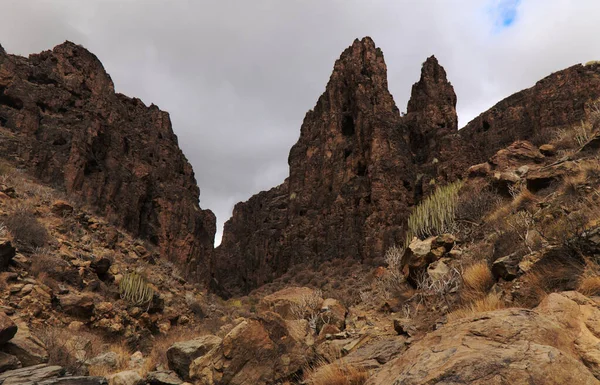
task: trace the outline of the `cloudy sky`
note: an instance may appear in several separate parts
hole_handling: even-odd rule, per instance
[[[600,58],[600,1],[594,0],[84,0],[0,0],[0,42],[9,53],[26,55],[48,49],[66,40],[81,44],[96,54],[112,77],[119,92],[142,99],[147,105],[153,103],[170,112],[175,132],[186,155],[193,165],[201,191],[201,207],[214,210],[219,222],[218,243],[223,222],[229,218],[234,204],[282,182],[288,174],[287,159],[289,148],[297,139],[305,112],[312,107],[324,89],[336,58],[356,37],[371,36],[383,50],[387,62],[390,88],[400,109],[405,111],[412,83],[418,80],[421,63],[433,53],[445,67],[458,95],[458,113],[461,126],[503,98],[534,83],[550,73],[577,63]]]

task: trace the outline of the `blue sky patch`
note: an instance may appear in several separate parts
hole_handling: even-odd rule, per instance
[[[497,30],[499,31],[503,29],[508,28],[514,24],[517,19],[518,13],[518,7],[521,1],[522,0],[492,0],[492,1],[488,9],[491,17]]]

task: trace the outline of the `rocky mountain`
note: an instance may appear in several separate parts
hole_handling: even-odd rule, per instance
[[[153,105],[148,107],[138,99],[132,99],[115,92],[113,82],[96,56],[80,46],[67,42],[47,51],[25,57],[9,55],[0,49],[0,148],[5,159],[10,159],[28,170],[42,181],[64,189],[70,198],[84,202],[118,226],[159,246],[163,256],[184,266],[201,280],[206,279],[212,253],[215,230],[215,218],[212,212],[199,208],[199,192],[192,168],[180,149],[168,115]]]
[[[352,258],[363,262],[380,258],[386,249],[401,242],[409,210],[437,186],[461,178],[470,166],[485,161],[498,150],[518,139],[528,139],[542,143],[560,130],[580,122],[589,110],[589,103],[600,95],[599,66],[575,66],[551,75],[530,88],[503,100],[458,131],[456,110],[457,97],[444,69],[433,55],[424,62],[420,80],[414,84],[406,115],[401,117],[387,86],[387,68],[381,51],[370,38],[355,41],[338,59],[326,89],[314,108],[306,114],[299,139],[289,152],[290,177],[283,184],[235,206],[232,218],[226,223],[222,245],[216,250],[212,273],[216,290],[224,295],[244,293],[282,275],[291,266],[302,263],[315,266],[333,258]]]

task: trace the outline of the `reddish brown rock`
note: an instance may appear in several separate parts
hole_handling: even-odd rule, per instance
[[[410,151],[399,127],[401,119],[387,86],[386,66],[381,51],[370,38],[365,38],[346,49],[336,63],[325,92],[319,99],[314,109],[307,113],[301,128],[300,140],[292,147],[289,155],[290,177],[283,185],[253,197],[248,202],[236,205],[232,219],[225,224],[223,241],[217,253],[216,283],[230,293],[252,289],[284,273],[291,265],[306,262],[315,264],[336,258],[350,258],[364,260],[380,256],[386,248],[401,240],[406,209],[412,200],[412,185],[414,178],[411,166]]]
[[[199,206],[199,192],[192,168],[178,146],[178,141],[172,129],[169,115],[153,105],[147,107],[139,100],[115,93],[113,82],[97,58],[81,46],[66,42],[49,51],[31,55],[27,58],[0,53],[0,130],[11,132],[0,139],[0,151],[5,156],[27,168],[42,180],[63,187],[70,198],[82,199],[117,225],[158,245],[163,255],[177,262],[192,264],[202,278],[207,277],[215,230],[215,217],[210,211],[201,210]]]

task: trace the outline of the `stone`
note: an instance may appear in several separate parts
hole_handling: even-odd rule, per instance
[[[156,371],[154,372],[150,372],[146,377],[146,381],[148,385],[181,385],[183,382],[174,372],[170,371]]]
[[[18,331],[14,337],[2,347],[3,351],[18,358],[24,367],[38,365],[47,363],[49,358],[44,344],[38,338],[31,334],[26,324],[20,320],[18,320]]]
[[[427,268],[427,273],[430,278],[434,281],[436,281],[446,276],[450,271],[450,269],[448,265],[442,260],[438,260],[430,264]]]
[[[539,147],[539,151],[545,156],[555,156],[557,151],[555,146],[551,144],[544,144]]]
[[[89,293],[74,293],[72,294],[63,295],[58,297],[59,304],[61,307],[63,312],[74,317],[87,318],[91,317],[94,313],[95,305],[95,296]]]
[[[104,367],[112,369],[116,369],[119,364],[119,357],[117,353],[111,351],[107,352],[101,354],[86,361],[87,366],[95,366]]]
[[[22,365],[18,358],[14,356],[0,351],[0,373],[2,373],[6,371],[21,368]]]
[[[258,305],[258,309],[261,311],[271,311],[277,313],[285,319],[293,320],[298,318],[298,314],[294,314],[294,308],[303,306],[307,301],[314,302],[314,307],[319,307],[322,302],[322,298],[316,298],[317,292],[311,288],[303,287],[288,287],[266,296],[261,299]]]
[[[5,271],[9,267],[10,263],[15,256],[16,255],[16,251],[9,240],[0,240],[0,271]]]
[[[300,324],[293,321],[286,321],[276,313],[266,312],[254,319],[245,320],[239,324],[223,338],[222,343],[214,348],[209,352],[193,361],[190,367],[190,378],[197,384],[246,384],[264,385],[282,382],[286,378],[295,373],[314,359],[314,351],[306,342],[309,331],[306,320],[302,320],[303,330],[297,329]],[[290,329],[293,324],[295,330]]]
[[[222,342],[222,339],[216,336],[210,335],[206,335],[195,339],[176,343],[166,350],[166,355],[169,368],[178,374],[181,378],[185,379],[189,378],[189,369],[190,365],[195,359],[204,355],[209,351]]]
[[[492,269],[492,273],[496,281],[500,278],[504,279],[506,281],[512,281],[520,275],[519,263],[520,265],[522,258],[517,254],[512,254],[507,256],[500,258],[493,262]]]
[[[416,335],[417,330],[412,320],[407,318],[400,319],[394,319],[393,324],[394,329],[398,335],[403,335],[407,337],[411,337]]]
[[[105,257],[101,257],[93,261],[90,266],[91,268],[101,279],[106,278],[112,264],[110,259]]]
[[[53,366],[45,364],[38,364],[36,365],[28,365],[23,368],[12,370],[10,370],[0,374],[0,383],[4,385],[33,385],[40,384],[44,381],[63,375],[65,371],[61,366]]]
[[[127,370],[129,371],[124,371],[108,376],[109,385],[144,385],[145,382],[143,378],[139,375],[137,371],[131,370]]]
[[[319,313],[319,324],[317,324],[319,331],[322,325],[329,324],[335,325],[339,330],[343,330],[345,327],[345,318],[347,313],[347,309],[340,302],[336,300],[331,298],[327,298],[322,302]]]
[[[64,216],[73,213],[74,209],[72,205],[65,201],[61,200],[57,200],[52,204],[51,209],[52,213],[53,213],[58,216]]]
[[[487,177],[491,172],[492,171],[491,166],[488,162],[484,162],[486,163],[483,163],[471,166],[467,171],[467,175],[472,178],[475,177]]]
[[[48,51],[24,57],[0,54],[0,114],[3,127],[11,132],[11,140],[3,140],[0,146],[0,154],[9,159],[21,159],[19,166],[27,169],[43,182],[55,184],[65,192],[69,200],[80,200],[135,236],[150,240],[158,245],[161,255],[184,266],[189,266],[188,272],[199,280],[208,283],[210,260],[216,228],[214,213],[199,208],[199,193],[192,167],[180,149],[168,114],[154,105],[146,106],[141,100],[127,97],[115,92],[113,81],[97,57],[81,46],[68,41]],[[60,211],[68,210],[66,205],[62,204],[55,210]]]
[[[18,329],[17,326],[10,317],[9,317],[2,312],[0,312],[0,346],[11,340],[16,334]]]

